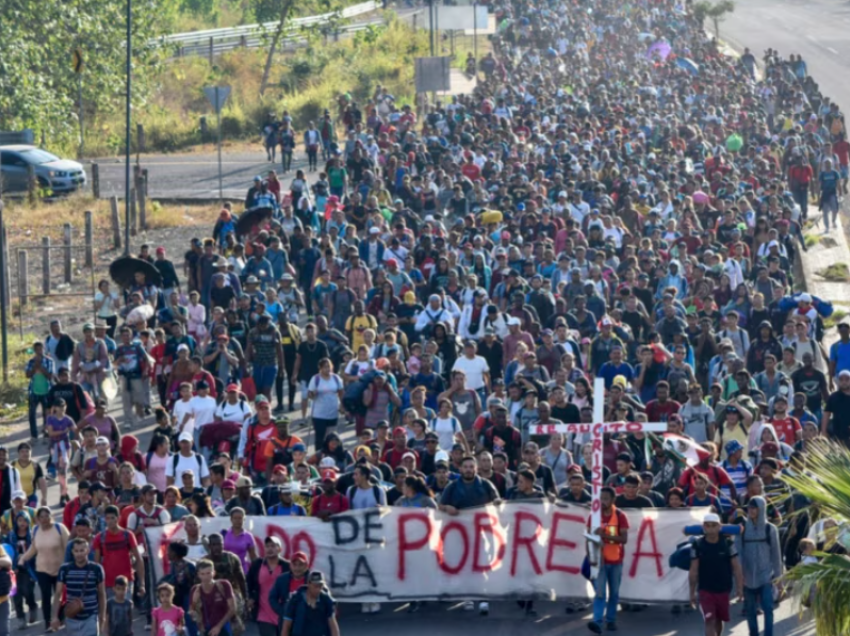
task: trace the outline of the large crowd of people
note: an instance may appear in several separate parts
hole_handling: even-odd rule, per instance
[[[735,580],[752,636],[757,636],[759,612],[770,635],[779,574],[811,556],[806,501],[783,478],[805,468],[807,450],[822,436],[850,443],[850,323],[840,322],[838,342],[824,346],[826,302],[794,290],[793,273],[817,210],[829,231],[847,187],[850,152],[843,115],[811,78],[801,57],[725,56],[683,4],[673,1],[511,2],[491,2],[499,26],[490,52],[477,61],[477,89],[418,109],[398,102],[381,86],[359,104],[347,95],[301,132],[287,113],[263,128],[270,162],[279,144],[288,187],[272,171],[255,179],[241,212],[226,204],[215,227],[175,258],[160,247],[142,246],[137,260],[149,262],[124,289],[101,280],[95,300],[97,319],[72,336],[56,320],[28,363],[30,441],[0,452],[0,516],[5,547],[0,554],[0,634],[7,635],[12,607],[22,627],[41,619],[49,632],[63,624],[72,635],[131,635],[134,612],[141,612],[155,636],[238,635],[254,620],[262,636],[339,634],[333,601],[321,572],[309,571],[304,553],[284,555],[275,536],[258,543],[244,525],[252,515],[317,517],[378,506],[433,508],[449,513],[500,500],[546,500],[588,504],[592,454],[587,435],[532,435],[537,424],[588,423],[600,401],[607,421],[667,422],[668,432],[691,439],[706,451],[699,463],[687,468],[639,434],[605,436],[600,560],[590,631],[617,630],[618,590],[629,523],[621,509],[707,507],[704,537],[694,544],[690,574],[693,603],[702,607],[708,634],[721,635]],[[168,545],[169,575],[154,581],[143,530],[181,520],[188,540]],[[228,532],[205,535],[202,518],[228,516]],[[47,482],[59,482],[61,516],[49,508]],[[720,534],[721,521],[745,527],[735,544]],[[43,467],[32,456],[46,438],[49,460]],[[3,586],[12,572],[17,582],[13,598]],[[141,444],[138,432],[154,425],[149,444]],[[124,414],[120,424],[109,411],[112,400]],[[605,393],[594,392],[594,378],[604,378]],[[364,613],[380,612],[380,604],[364,603]],[[585,608],[571,599],[567,612]]]

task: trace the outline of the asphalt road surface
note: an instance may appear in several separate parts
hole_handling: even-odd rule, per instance
[[[845,80],[850,69],[850,41],[847,37],[847,32],[850,27],[850,2],[839,0],[743,0],[736,3],[735,10],[720,26],[720,36],[741,51],[746,45],[760,61],[766,48],[778,50],[783,57],[799,53],[807,64],[809,74],[814,76],[824,94],[836,101],[843,110],[850,108],[850,87]]]

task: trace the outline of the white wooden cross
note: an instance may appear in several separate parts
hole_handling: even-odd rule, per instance
[[[593,419],[595,423],[550,425],[532,425],[529,432],[533,435],[546,435],[571,433],[584,434],[591,433],[592,447],[591,485],[591,533],[601,525],[601,504],[600,497],[603,484],[603,455],[604,433],[667,432],[667,422],[604,422],[604,406],[605,384],[603,378],[594,378],[594,398]],[[599,544],[590,541],[591,549],[592,578],[595,578],[598,573]]]

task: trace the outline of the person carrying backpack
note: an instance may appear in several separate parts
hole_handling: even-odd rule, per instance
[[[743,572],[743,591],[748,627],[751,635],[758,635],[758,609],[762,610],[764,617],[764,634],[772,634],[774,601],[773,596],[773,582],[783,574],[782,554],[778,528],[767,520],[767,502],[762,496],[753,496],[747,504],[744,528],[740,538],[741,565]]]
[[[317,571],[311,571],[307,577],[307,584],[299,589],[289,600],[286,605],[283,618],[283,629],[281,633],[291,636],[339,636],[340,632],[335,615],[335,603],[328,590],[322,573]]]
[[[721,519],[716,513],[707,513],[703,519],[703,527],[704,535],[691,543],[691,554],[689,576],[689,583],[691,604],[695,609],[699,607],[703,615],[706,636],[722,636],[723,624],[730,621],[730,596],[734,575],[739,596],[743,600],[743,575],[737,549],[731,540],[721,535]]]

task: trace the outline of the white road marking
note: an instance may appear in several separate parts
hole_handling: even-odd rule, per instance
[[[838,55],[838,51],[832,47],[827,47],[828,50],[832,53],[836,55]]]

